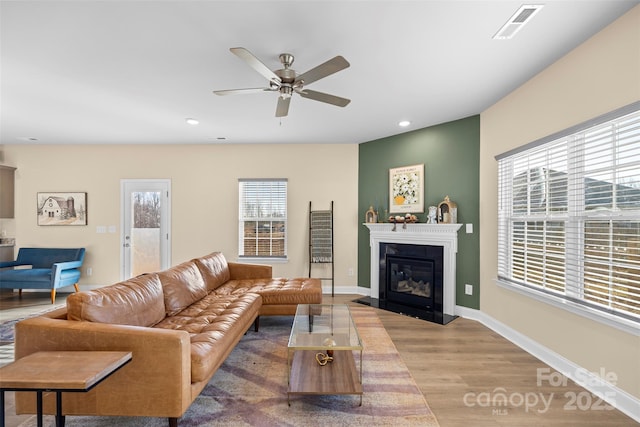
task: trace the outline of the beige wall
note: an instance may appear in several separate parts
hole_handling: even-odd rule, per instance
[[[4,164],[16,166],[16,219],[3,224],[10,230],[14,227],[17,246],[82,246],[87,248],[85,267],[91,267],[94,275],[81,278],[80,285],[105,285],[118,281],[120,272],[120,179],[164,178],[171,180],[172,192],[172,265],[214,251],[222,251],[229,260],[237,260],[238,178],[288,178],[288,243],[289,263],[273,264],[274,275],[288,277],[308,275],[308,208],[311,200],[315,209],[327,209],[334,200],[335,244],[336,259],[335,270],[335,286],[356,286],[356,276],[348,276],[348,269],[357,267],[357,181],[358,145],[164,145],[66,146],[14,144],[2,146]],[[36,192],[88,192],[88,226],[66,227],[45,227],[36,225]],[[97,225],[117,226],[118,233],[97,234]]]
[[[483,312],[545,346],[578,365],[593,372],[603,368],[618,375],[617,386],[640,399],[640,338],[501,288],[496,285],[497,247],[497,163],[493,157],[508,150],[562,130],[640,99],[640,5],[628,13],[540,74],[481,114],[480,208],[481,262],[481,308]]]

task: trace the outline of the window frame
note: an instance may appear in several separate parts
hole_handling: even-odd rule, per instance
[[[242,260],[257,262],[267,262],[271,263],[286,262],[288,259],[287,245],[288,235],[288,224],[287,220],[288,216],[288,179],[284,178],[240,178],[238,181],[238,258]],[[250,216],[246,215],[247,209],[242,205],[247,200],[245,186],[253,183],[252,191],[259,191],[260,186],[270,187],[271,191],[262,195],[269,200],[265,204],[275,208],[284,210],[283,216],[263,215]],[[269,254],[257,254],[247,255],[244,253],[245,249],[245,241],[246,237],[245,226],[247,222],[256,222],[256,231],[259,223],[270,222],[269,238],[260,237],[258,232],[256,232],[256,251],[259,252],[260,240],[269,240]],[[284,223],[283,235],[282,239],[273,237],[273,223]],[[273,243],[278,240],[282,240],[283,254],[273,255]],[[275,183],[281,187],[276,187],[275,194],[273,186]],[[275,195],[275,200],[271,201]]]
[[[640,336],[640,315],[630,312],[609,309],[584,297],[585,290],[589,290],[589,285],[585,285],[585,223],[609,220],[609,228],[614,230],[618,222],[636,227],[640,219],[640,207],[629,209],[613,209],[615,191],[611,190],[612,208],[603,212],[590,208],[586,202],[586,179],[592,179],[592,173],[584,172],[586,145],[583,139],[589,131],[627,116],[640,114],[640,105],[639,101],[570,128],[496,156],[498,163],[498,245],[497,285],[563,309]],[[526,227],[536,221],[559,221],[563,223],[564,245],[562,249],[566,254],[563,273],[561,277],[564,282],[563,290],[547,289],[539,284],[533,284],[524,279],[514,278],[514,226],[514,221],[524,221],[523,253],[527,246]],[[567,207],[566,212],[552,211],[549,199],[553,199],[550,176],[557,171],[549,167],[542,181],[546,187],[546,210],[541,214],[531,215],[531,204],[532,182],[528,177],[533,169],[523,168],[527,175],[527,213],[520,215],[514,214],[514,200],[518,201],[515,189],[517,180],[523,177],[515,173],[514,161],[539,153],[543,155],[553,148],[561,147],[566,144],[567,156],[566,188],[565,193]],[[632,149],[636,149],[635,130],[632,137]],[[634,302],[640,301],[640,296],[633,290]],[[611,166],[611,173],[616,174],[619,166]],[[613,181],[613,188],[622,185]],[[543,247],[541,253],[545,254],[549,251]],[[546,269],[547,265],[544,261],[541,268]],[[526,259],[529,255],[528,251],[522,258]],[[610,288],[622,286],[617,283]],[[527,271],[525,260],[523,270]],[[618,146],[614,140],[612,147]],[[543,282],[548,278],[545,274]],[[617,299],[608,297],[612,301]]]

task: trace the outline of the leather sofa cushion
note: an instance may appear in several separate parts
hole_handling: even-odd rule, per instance
[[[208,291],[212,291],[219,287],[230,279],[230,271],[226,259],[222,253],[218,252],[215,252],[210,254],[193,260],[196,264],[205,281],[206,285]]]
[[[153,326],[165,318],[165,307],[162,287],[157,274],[152,273],[135,277],[129,280],[94,290],[74,293],[69,295],[66,300],[68,319],[73,320],[137,326]]]
[[[208,380],[223,362],[250,326],[258,314],[261,306],[261,295],[250,293],[234,296],[219,296],[212,293],[173,316],[167,317],[154,327],[159,328],[187,331],[190,335],[191,349],[191,383]]]
[[[231,280],[214,291],[218,295],[237,295],[247,293],[259,293],[262,297],[263,305],[302,304],[317,304],[322,302],[322,288],[318,284],[318,279],[298,278],[291,279],[281,278],[268,278],[266,279],[249,279]]]
[[[188,261],[158,273],[157,273],[163,288],[165,308],[167,316],[171,316],[179,312],[195,302],[205,297],[208,293],[204,280],[196,264],[192,261]]]

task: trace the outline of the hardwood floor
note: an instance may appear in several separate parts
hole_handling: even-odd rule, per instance
[[[468,427],[587,426],[636,426],[640,424],[601,401],[595,396],[568,380],[566,386],[551,386],[547,380],[538,385],[538,368],[550,375],[556,373],[546,365],[481,324],[464,318],[459,318],[445,326],[439,325],[381,310],[375,309],[442,427]],[[0,295],[0,320],[4,321],[42,310],[51,306],[48,293],[25,293],[22,298],[5,294]],[[325,295],[324,302],[357,305],[351,301],[359,295]],[[17,427],[23,418],[9,415],[14,409],[8,407],[7,427]],[[55,303],[63,303],[66,295],[60,294]]]
[[[478,322],[460,318],[444,326],[386,311],[376,309],[378,315],[442,427],[482,427],[497,426],[501,427],[554,426],[636,426],[640,424],[621,412],[612,408],[568,379],[566,386],[552,387],[546,379],[538,386],[538,369],[543,369],[546,375],[556,373],[545,364]],[[325,295],[325,302],[356,304],[352,302],[358,295],[336,295],[333,299]],[[501,396],[505,396],[507,405],[499,405]]]

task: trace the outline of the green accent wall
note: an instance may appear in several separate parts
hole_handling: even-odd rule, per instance
[[[364,226],[366,210],[372,205],[378,211],[380,220],[386,220],[384,209],[388,210],[389,169],[423,163],[425,174],[425,213],[417,214],[420,222],[426,222],[428,206],[436,206],[447,196],[458,205],[458,223],[473,224],[473,234],[467,234],[464,225],[458,232],[458,245],[456,283],[456,305],[479,309],[479,161],[480,139],[480,116],[476,115],[455,121],[360,144],[359,149],[359,177],[358,200],[359,218],[358,241],[358,283],[360,287],[370,288],[370,261],[369,230]],[[473,296],[465,295],[465,284],[473,284]]]

